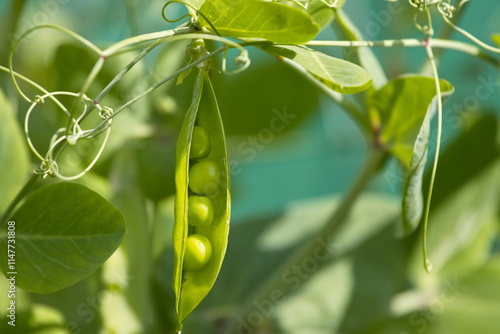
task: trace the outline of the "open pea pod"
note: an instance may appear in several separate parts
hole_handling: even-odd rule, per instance
[[[224,132],[217,102],[207,69],[201,67],[196,81],[192,103],[185,117],[177,143],[175,180],[176,184],[175,211],[175,223],[173,232],[174,264],[173,285],[176,298],[177,330],[180,334],[183,322],[212,289],[221,267],[226,250],[229,230],[230,204],[230,189],[229,170]],[[210,202],[209,213],[202,208],[201,216],[205,217],[210,216],[209,220],[201,221],[198,216],[191,214],[191,204],[196,206],[199,202],[191,202],[193,197]],[[192,249],[192,245],[201,247],[201,249]],[[208,170],[208,174],[203,174]]]

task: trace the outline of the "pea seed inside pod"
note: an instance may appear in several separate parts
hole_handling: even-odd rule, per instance
[[[215,195],[219,190],[219,181],[220,173],[218,165],[212,161],[202,161],[196,163],[190,168],[189,173],[189,188],[195,193],[200,195],[211,196]]]
[[[207,264],[211,257],[212,253],[212,247],[210,242],[205,236],[198,234],[189,235],[186,241],[186,246],[183,263],[183,269],[189,271],[197,271],[203,268]]]
[[[210,198],[203,196],[199,196],[193,195],[188,198],[188,221],[189,225],[197,227],[204,227],[209,225],[212,223],[214,216],[214,209],[213,204]]]
[[[199,126],[194,126],[193,129],[191,146],[190,151],[190,159],[201,159],[205,158],[209,155],[211,147],[211,143],[210,138],[207,131],[203,127]]]

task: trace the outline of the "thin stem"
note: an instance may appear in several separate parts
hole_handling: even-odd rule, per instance
[[[107,117],[88,135],[93,136],[101,132],[105,129],[106,125],[109,121],[120,113],[125,109],[129,107],[136,102],[153,91],[182,73],[215,56],[223,52],[227,48],[224,46],[216,50],[187,65],[180,69],[161,81],[146,90],[123,105],[114,111],[113,114]]]
[[[243,307],[243,311],[239,316],[244,319],[254,310],[254,303],[265,300],[269,300],[270,296],[273,292],[280,291],[282,299],[291,290],[283,279],[283,274],[291,270],[290,268],[302,267],[308,259],[317,257],[319,244],[319,240],[330,240],[344,227],[353,205],[369,183],[372,178],[378,171],[385,158],[387,153],[374,145],[370,150],[364,165],[355,181],[327,223],[314,237],[310,238],[310,242],[298,250],[298,252],[282,265],[281,270],[276,270],[255,294],[249,298],[247,302]],[[228,332],[232,333],[236,332],[236,325]]]
[[[425,47],[427,42],[425,40],[415,39],[401,39],[397,40],[362,41],[324,41],[314,40],[304,44],[308,46],[327,46],[350,47]],[[485,60],[496,66],[500,65],[500,60],[484,52],[479,48],[473,45],[464,42],[441,39],[432,39],[432,48],[440,48],[454,50],[469,54],[473,56],[476,56]]]
[[[500,48],[494,47],[487,44],[483,42],[473,35],[467,31],[459,27],[451,22],[445,15],[442,16],[445,22],[458,32],[460,33],[478,45],[487,50],[496,53],[500,53]]]
[[[437,104],[438,108],[437,112],[438,119],[436,141],[436,146],[429,187],[426,202],[424,217],[422,242],[424,265],[426,271],[430,272],[432,268],[432,265],[428,258],[427,251],[427,233],[430,210],[433,188],[435,180],[439,158],[439,154],[440,150],[442,133],[442,102],[441,95],[442,95],[437,68],[432,48],[430,45],[426,45],[426,49],[433,75],[435,82],[435,86],[438,99]]]
[[[145,49],[124,67],[113,79],[99,94],[94,101],[94,106],[90,107],[81,118],[81,120],[85,119],[95,108],[95,104],[99,104],[102,100],[111,90],[130,70],[134,66],[145,56],[158,45],[163,42],[165,38],[156,41],[149,46]]]
[[[23,187],[19,192],[12,202],[11,202],[2,216],[1,215],[0,222],[0,230],[10,217],[12,213],[20,202],[25,197],[29,194],[40,177],[41,176],[37,174],[33,174]]]
[[[193,32],[193,29],[190,27],[185,27],[181,26],[181,27],[175,29],[145,34],[137,36],[132,37],[121,41],[114,44],[102,52],[101,56],[105,57],[109,57],[114,55],[122,49],[130,47],[132,45],[149,41],[154,40],[162,39],[176,35],[185,34]]]

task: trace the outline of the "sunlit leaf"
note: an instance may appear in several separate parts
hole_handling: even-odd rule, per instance
[[[210,29],[215,28],[222,36],[238,38],[260,38],[279,43],[283,43],[298,44],[307,42],[314,38],[319,32],[319,26],[304,10],[281,3],[253,0],[206,0],[200,10],[202,14],[199,19],[203,26]]]
[[[317,79],[332,89],[341,93],[348,94],[356,93],[364,90],[370,86],[372,81],[370,76],[366,70],[357,65],[341,59],[329,56],[323,53],[301,46],[267,46],[262,48],[267,51],[289,59],[306,69],[310,73]]]

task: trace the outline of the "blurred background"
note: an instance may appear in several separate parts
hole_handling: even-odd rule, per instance
[[[259,50],[249,49],[252,65],[244,73],[228,76],[214,71],[213,78],[228,141],[229,157],[232,164],[232,230],[227,259],[213,292],[187,322],[185,333],[254,333],[412,333],[459,334],[500,332],[499,188],[498,124],[500,99],[498,69],[485,61],[453,51],[442,51],[439,66],[440,76],[455,85],[455,92],[444,106],[443,156],[439,172],[429,234],[430,253],[437,263],[434,273],[424,274],[420,252],[420,230],[404,240],[395,237],[405,172],[395,161],[388,161],[354,209],[347,226],[333,242],[335,251],[332,258],[301,273],[286,273],[278,266],[329,219],[343,193],[352,183],[366,156],[367,144],[358,127],[346,113],[287,66]],[[173,305],[170,279],[172,262],[170,254],[175,140],[185,111],[190,103],[193,75],[178,87],[173,80],[119,115],[114,123],[111,140],[97,166],[80,181],[114,203],[126,217],[128,232],[124,244],[100,271],[75,286],[50,295],[23,294],[26,320],[15,333],[172,333]],[[0,65],[7,66],[7,56],[14,37],[37,24],[57,24],[72,30],[103,48],[132,35],[174,28],[160,17],[164,1],[100,1],[45,0],[0,2]],[[29,36],[15,54],[14,69],[50,90],[79,91],[97,57],[59,32],[45,28]],[[347,0],[344,9],[366,40],[423,38],[413,25],[413,9],[405,2]],[[116,108],[185,64],[186,41],[161,45],[132,70],[102,103]],[[459,25],[490,45],[492,33],[500,33],[500,4],[494,0],[468,2],[459,18]],[[389,79],[409,73],[418,73],[425,65],[424,49],[383,48],[373,50]],[[31,119],[31,138],[41,152],[47,149],[48,140],[64,119],[49,105]],[[64,173],[74,174],[88,162],[97,148],[89,144],[75,147],[61,164]],[[131,51],[114,58],[106,66],[88,95],[97,94],[135,54]],[[7,74],[0,72],[1,88],[21,125],[28,105],[20,100]],[[262,292],[279,276],[289,297],[276,303]],[[462,35],[446,31],[435,17],[437,36],[466,41]],[[322,40],[338,38],[329,27],[316,38]],[[324,47],[317,49],[341,58],[344,50]],[[180,17],[181,6],[171,5],[168,17]],[[283,123],[279,132],[271,129],[277,117]],[[26,174],[36,166],[26,162],[20,170]],[[23,84],[30,97],[36,92]],[[1,322],[2,333],[12,331]],[[6,299],[2,292],[0,314]],[[17,9],[17,30],[13,26]]]

